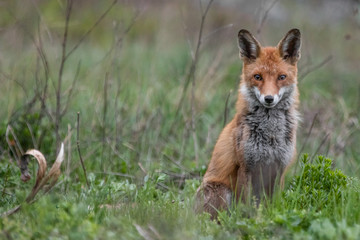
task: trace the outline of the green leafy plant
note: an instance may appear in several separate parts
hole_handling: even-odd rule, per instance
[[[284,201],[293,204],[296,208],[303,209],[314,208],[314,210],[322,210],[330,207],[335,206],[341,202],[345,196],[345,192],[349,186],[349,178],[338,169],[332,170],[332,163],[331,159],[320,156],[316,157],[313,164],[306,153],[302,159],[300,165],[302,170],[300,175],[293,178],[288,189],[283,194]]]

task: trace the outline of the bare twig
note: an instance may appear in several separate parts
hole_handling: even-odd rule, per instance
[[[270,11],[275,5],[279,0],[274,0],[268,7],[260,17],[259,23],[258,26],[257,30],[256,32],[258,37],[260,35],[261,31]]]
[[[38,88],[35,88],[35,92],[36,94],[33,99],[28,102],[27,104],[20,108],[20,109],[24,109],[28,112],[30,111],[36,102],[37,99],[39,98],[41,102],[41,108],[40,115],[41,113],[40,120],[44,112],[49,118],[51,122],[54,122],[53,118],[50,112],[46,106],[45,101],[47,95],[48,83],[50,71],[48,61],[45,52],[43,48],[41,36],[40,31],[40,23],[38,26],[38,44],[35,38],[32,34],[27,28],[27,27],[21,24],[17,19],[15,14],[10,11],[9,10],[10,15],[14,18],[21,28],[30,38],[36,48],[38,55],[40,58],[43,64],[44,68],[45,80],[45,84],[41,93]],[[13,118],[14,116],[19,109],[14,113],[12,115]],[[39,18],[42,19],[42,17],[38,11],[39,15]],[[37,78],[36,73],[34,78],[38,79]]]
[[[147,172],[141,163],[139,162],[138,164],[140,168],[145,175],[147,175]]]
[[[34,41],[35,46],[37,50],[39,56],[42,62],[44,68],[45,82],[42,92],[39,96],[41,103],[41,114],[45,114],[44,113],[49,117],[51,121],[53,120],[50,113],[47,108],[46,104],[46,100],[48,88],[48,86],[50,71],[47,57],[44,50],[41,36],[40,29],[40,24],[38,27],[38,44]]]
[[[61,91],[62,79],[65,63],[68,58],[82,43],[89,35],[94,29],[105,17],[117,2],[117,0],[114,0],[110,6],[99,18],[94,24],[80,39],[68,52],[66,51],[67,39],[69,24],[70,17],[73,4],[73,0],[67,0],[66,13],[65,26],[63,39],[62,46],[62,55],[59,72],[58,81],[56,89],[56,106],[55,121],[56,143],[57,146],[60,138],[59,130],[62,116],[66,114],[66,107],[62,112],[61,107]],[[68,98],[67,105],[70,99]]]
[[[6,132],[5,137],[10,150],[14,156],[14,158],[15,156],[17,161],[20,157],[18,154],[18,152],[13,148],[14,144],[12,140],[11,142],[9,138],[9,132],[10,130],[9,125],[6,130]]]
[[[317,112],[314,117],[312,121],[311,125],[306,137],[304,142],[301,148],[300,149],[299,154],[298,152],[298,157],[297,157],[298,159],[304,149],[312,132],[312,130],[316,121],[316,120],[318,116],[318,112]]]
[[[182,21],[183,28],[185,37],[187,42],[191,57],[193,61],[195,57],[194,54],[193,49],[191,43],[190,36],[189,38],[188,28],[185,23],[185,20],[182,9],[180,7],[180,14]]]
[[[17,156],[19,157],[24,154],[24,152],[22,148],[21,144],[11,126],[9,125],[8,125],[6,133],[6,136],[8,136],[8,131],[9,132],[11,133],[15,141],[16,145],[14,146],[18,147],[14,149],[19,151],[19,154]],[[8,137],[7,138],[8,143],[9,145]]]
[[[203,27],[204,29],[205,20],[208,12],[213,1],[214,0],[209,0],[208,4],[206,8],[205,12],[202,13],[202,16],[199,31],[198,39],[196,48],[192,63],[189,71],[187,75],[186,80],[179,103],[177,108],[176,115],[177,117],[180,110],[184,100],[186,92],[190,82],[193,80],[195,74],[197,62],[198,62],[198,57],[200,48],[202,41]]]
[[[70,17],[73,4],[73,0],[67,0],[66,11],[65,27],[63,36],[62,47],[62,56],[59,70],[58,79],[56,90],[56,104],[55,123],[56,145],[57,147],[60,140],[60,136],[59,132],[62,115],[61,112],[61,94],[62,78],[65,64],[66,60],[66,50],[67,40],[69,25]]]
[[[83,158],[83,162],[84,162],[92,156],[93,156],[94,153],[97,152],[102,145],[102,144],[97,142],[97,144],[93,145],[91,150],[84,155]],[[79,162],[74,163],[72,167],[71,168],[70,173],[79,168],[81,164],[80,160]]]
[[[321,142],[317,148],[314,152],[310,159],[310,161],[313,161],[313,159],[318,152],[324,144],[328,139],[330,135],[330,133],[327,133],[324,137]]]
[[[227,122],[228,114],[229,109],[228,104],[230,96],[231,96],[232,90],[230,90],[228,94],[225,102],[224,115],[224,122],[223,124],[224,128]]]
[[[89,29],[80,39],[70,51],[66,54],[65,58],[67,59],[82,43],[94,29],[106,16],[114,6],[117,2],[117,0],[114,0],[112,4],[109,7],[98,19],[94,24],[93,26],[89,28]]]
[[[230,28],[231,28],[235,25],[231,23],[232,24],[228,24],[220,27],[207,34],[207,35],[203,37],[201,41],[203,42],[212,36],[223,30]]]
[[[294,173],[296,173],[297,169],[300,155],[301,155],[308,141],[313,129],[315,123],[318,115],[318,113],[316,113],[313,119],[309,130],[305,138],[305,140],[301,147],[299,152],[298,153],[296,160],[295,160],[296,162],[294,170]]]
[[[123,41],[124,38],[129,32],[132,28],[136,21],[142,13],[143,11],[138,10],[131,20],[129,24],[122,33],[116,43],[116,46],[120,46]]]
[[[181,169],[189,173],[191,173],[191,171],[176,161],[166,154],[162,154],[166,157],[165,158],[169,160],[175,165]]]
[[[115,101],[115,132],[114,130],[115,137],[114,135],[115,141],[115,151],[118,151],[119,145],[119,137],[118,137],[120,133],[119,134],[118,118],[119,114],[118,103],[120,101],[118,101],[120,94],[120,86],[121,86],[120,82],[120,78],[117,79],[119,79],[118,81],[117,90],[114,101]]]
[[[103,110],[102,129],[102,148],[101,167],[102,171],[103,169],[104,164],[103,166],[104,155],[106,144],[106,125],[108,104],[108,99],[107,101],[108,95],[108,78],[109,74],[110,73],[106,72],[104,81],[103,98]]]
[[[37,142],[33,133],[33,131],[31,126],[26,120],[26,124],[29,130],[33,144],[36,150],[37,148],[38,150]]]
[[[324,60],[317,64],[312,66],[309,66],[306,70],[306,71],[301,74],[298,81],[300,82],[302,80],[310,73],[320,68],[326,64],[330,61],[331,61],[333,56],[331,55],[330,55],[324,59]]]
[[[214,0],[209,0],[209,1],[206,8],[204,12],[202,11],[202,7],[201,0],[199,1],[202,14],[197,44],[194,57],[191,65],[189,73],[188,73],[186,82],[183,89],[182,96],[179,103],[176,113],[176,117],[177,116],[181,107],[182,106],[186,91],[190,82],[192,83],[191,100],[191,117],[192,135],[194,143],[195,155],[195,161],[197,165],[198,163],[198,146],[196,134],[196,124],[195,117],[196,113],[195,106],[195,76],[196,68],[199,56],[199,52],[202,41],[203,27],[204,29],[205,20],[208,12],[213,1]]]
[[[86,171],[86,170],[82,157],[80,148],[79,135],[79,131],[80,125],[79,127],[80,121],[80,112],[78,112],[77,115],[77,148],[79,156],[83,171],[84,171],[84,174],[88,188],[90,187],[87,176]]]
[[[152,240],[154,239],[152,235],[153,234],[148,233],[150,232],[145,229],[146,228],[139,226],[141,225],[134,224],[135,227],[140,235],[146,240]]]
[[[71,126],[72,125],[68,124],[68,138],[69,136],[68,145],[68,152],[67,163],[65,172],[67,177],[71,176],[70,175],[70,171],[71,157],[71,137],[72,133]]]
[[[80,63],[78,63],[74,79],[73,80],[72,84],[67,95],[67,98],[65,106],[63,110],[62,111],[61,115],[64,116],[66,113],[70,104],[70,102],[73,92],[74,89],[77,81],[78,79],[79,74],[81,66],[81,61],[78,62]]]
[[[115,38],[115,40],[111,47],[103,57],[103,58],[99,60],[99,62],[103,62],[110,54],[110,56],[113,54],[114,50],[118,50],[122,48],[122,44],[124,39],[126,36],[130,31],[136,22],[136,21],[140,16],[143,12],[143,10],[139,11],[138,10],[132,18],[129,24],[121,33],[119,38]],[[112,65],[114,65],[116,61],[112,61]],[[116,28],[113,29],[117,32],[118,32]]]
[[[8,211],[1,214],[0,216],[3,217],[9,216],[17,212],[21,209],[21,205],[18,205],[12,209],[8,210]]]
[[[93,172],[99,174],[111,175],[123,177],[132,179],[136,178],[132,175],[119,173],[113,172],[100,172],[96,171],[98,172]]]

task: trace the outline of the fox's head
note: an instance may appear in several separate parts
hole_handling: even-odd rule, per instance
[[[238,34],[238,41],[240,52],[240,57],[243,61],[243,66],[242,81],[240,87],[240,92],[249,103],[270,108],[282,105],[278,103],[286,101],[284,99],[292,98],[296,90],[297,78],[297,62],[300,57],[301,35],[299,29],[291,29],[285,36],[276,47],[262,47],[258,41],[253,37],[251,33],[246,30],[240,30]]]

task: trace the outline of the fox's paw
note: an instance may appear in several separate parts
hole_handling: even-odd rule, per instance
[[[213,182],[214,183],[203,183],[198,189],[196,195],[195,210],[198,214],[204,211],[209,213],[211,215],[211,219],[216,219],[219,210],[227,210],[230,205],[232,201],[232,191],[225,184]]]

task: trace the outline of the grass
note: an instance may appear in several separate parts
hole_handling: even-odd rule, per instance
[[[196,189],[200,185],[198,180],[187,180],[182,190],[172,185],[164,174],[153,173],[146,176],[142,185],[137,185],[126,180],[120,180],[112,176],[105,178],[90,174],[90,188],[88,189],[80,183],[71,183],[71,189],[67,190],[62,189],[65,184],[59,184],[55,192],[41,198],[33,205],[25,205],[21,212],[10,217],[1,219],[2,236],[20,239],[136,239],[144,238],[149,239],[181,239],[185,238],[194,239],[235,239],[239,237],[246,239],[356,239],[360,236],[360,212],[357,207],[360,196],[359,180],[347,177],[338,170],[331,170],[331,160],[320,157],[312,164],[308,162],[306,155],[302,162],[302,171],[284,192],[279,192],[271,201],[265,200],[258,206],[251,204],[239,204],[232,207],[229,213],[223,211],[219,217],[221,225],[209,220],[209,216],[205,214],[195,216],[192,207],[192,202]],[[13,202],[2,199],[2,207],[11,206]],[[169,189],[162,189],[160,185],[168,183]],[[323,182],[329,182],[332,186],[324,187]],[[20,200],[22,196],[20,192],[16,197]]]
[[[258,207],[251,203],[234,205],[228,212],[219,213],[221,225],[211,221],[206,214],[195,215],[192,208],[195,192],[200,183],[216,140],[224,125],[233,116],[241,68],[235,38],[237,28],[219,32],[203,41],[195,76],[195,139],[191,128],[191,85],[186,94],[178,115],[177,110],[191,62],[191,54],[179,20],[177,5],[167,5],[173,14],[152,5],[137,20],[120,47],[113,44],[134,16],[129,5],[119,3],[66,62],[61,102],[65,105],[79,61],[81,66],[68,109],[61,122],[61,138],[66,139],[66,155],[59,181],[49,194],[39,197],[35,203],[26,205],[14,215],[0,219],[0,239],[254,239],[356,239],[360,238],[359,181],[356,177],[360,164],[358,144],[360,138],[358,116],[358,89],[356,57],[356,32],[345,45],[340,37],[350,31],[353,23],[351,19],[342,19],[339,32],[321,25],[322,34],[315,34],[319,26],[311,25],[295,16],[288,19],[292,27],[302,23],[304,31],[303,55],[299,67],[301,71],[333,54],[332,61],[306,76],[300,83],[302,122],[298,132],[298,149],[304,149],[298,154],[309,153],[288,176],[285,191],[278,190],[272,199],[264,199]],[[5,140],[6,126],[11,124],[25,150],[37,145],[51,163],[55,160],[56,146],[53,122],[42,113],[39,100],[30,106],[26,104],[34,97],[37,81],[44,85],[44,71],[34,46],[24,28],[38,39],[36,26],[28,19],[39,19],[31,5],[23,8],[9,4],[8,8],[19,18],[15,19],[8,13],[3,13],[0,57],[0,83],[2,87],[0,118],[0,214],[23,202],[34,183],[34,179],[27,183],[21,183],[19,170]],[[39,30],[50,68],[50,82],[47,102],[50,113],[55,110],[55,85],[58,73],[64,17],[62,4],[45,2],[38,3],[42,18]],[[94,21],[100,10],[106,9],[107,4],[93,4],[75,5],[69,28],[69,46],[73,46]],[[255,29],[245,13],[232,15],[231,9],[216,8],[210,9],[204,35],[229,22],[240,22]],[[197,36],[198,9],[184,3],[181,7],[187,10],[184,21],[191,46],[196,46],[191,40]],[[80,112],[80,144],[90,184],[88,189],[81,167],[76,147],[77,112]],[[276,22],[269,20],[262,38],[279,40],[282,36]],[[228,113],[225,122],[224,113],[228,95]],[[37,172],[33,161],[30,165],[31,172]],[[323,158],[316,155],[327,155],[334,160]],[[333,41],[322,41],[322,35]],[[12,39],[12,32],[18,38]]]

